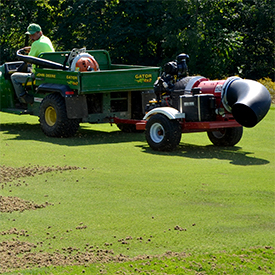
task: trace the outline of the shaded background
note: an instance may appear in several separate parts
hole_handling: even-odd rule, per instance
[[[57,51],[70,50],[74,47],[92,49],[105,49],[110,52],[112,63],[132,64],[162,66],[165,62],[174,60],[179,53],[185,52],[190,55],[189,66],[190,75],[197,74],[202,75],[211,79],[218,79],[233,75],[238,75],[244,78],[259,79],[266,77],[271,78],[274,82],[274,53],[275,49],[274,12],[275,5],[272,0],[142,0],[137,1],[105,0],[0,0],[1,14],[1,63],[15,60],[15,54],[17,49],[30,44],[28,37],[24,34],[28,25],[34,22],[40,24],[44,34],[51,39]]]

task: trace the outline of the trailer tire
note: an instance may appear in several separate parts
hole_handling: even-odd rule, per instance
[[[233,146],[237,144],[240,140],[242,136],[243,132],[243,127],[235,127],[233,128],[226,128],[215,131],[207,132],[208,137],[213,144],[217,146]]]
[[[160,151],[171,151],[175,149],[179,144],[181,137],[181,128],[179,122],[176,120],[170,120],[165,116],[161,114],[158,114],[151,116],[146,125],[145,132],[145,136],[147,141],[149,145],[153,150]]]
[[[77,131],[79,127],[80,119],[69,119],[67,116],[65,101],[63,97],[58,93],[53,93],[46,96],[43,100],[40,105],[39,116],[40,125],[42,130],[45,134],[50,137],[69,137],[74,136]]]

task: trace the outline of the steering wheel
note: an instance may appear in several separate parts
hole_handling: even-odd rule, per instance
[[[22,71],[27,69],[25,68],[28,67],[28,63],[33,64],[40,66],[44,68],[56,69],[63,70],[68,68],[66,66],[65,68],[62,64],[45,59],[28,55],[23,55],[22,52],[23,49],[21,49],[16,52],[17,58],[27,64],[19,69]]]

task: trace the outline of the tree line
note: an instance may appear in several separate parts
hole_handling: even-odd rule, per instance
[[[43,33],[51,39],[57,51],[70,50],[74,48],[105,49],[110,52],[112,63],[132,64],[162,66],[168,61],[174,60],[178,54],[185,52],[191,57],[188,64],[190,75],[199,74],[214,80],[234,75],[238,75],[244,78],[258,79],[268,77],[274,80],[275,40],[275,30],[274,13],[275,5],[273,0],[128,0],[1,0],[0,4],[1,26],[1,63],[16,60],[16,50],[30,44],[28,37],[24,34],[28,25],[32,23],[37,23],[42,27]]]

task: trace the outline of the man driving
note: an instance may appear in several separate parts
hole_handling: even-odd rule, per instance
[[[24,49],[28,54],[29,55],[34,57],[38,57],[40,53],[45,52],[53,52],[55,51],[52,44],[51,40],[47,37],[43,35],[41,27],[37,24],[32,23],[28,26],[27,31],[25,34],[28,34],[30,39],[32,40],[32,46],[30,47],[25,47]],[[33,103],[33,96],[29,95],[26,91],[22,85],[22,84],[26,83],[27,79],[32,77],[32,73],[35,71],[33,70],[34,71],[29,73],[16,72],[11,75],[11,80],[13,84],[14,88],[16,94],[19,99],[20,103]]]

